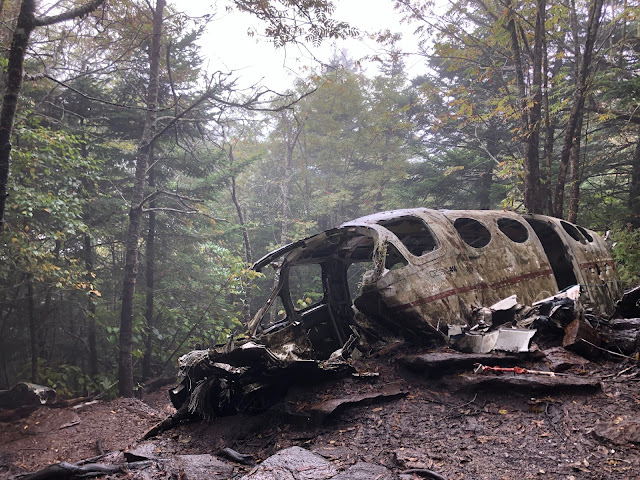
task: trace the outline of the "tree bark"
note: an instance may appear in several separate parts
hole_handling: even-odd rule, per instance
[[[295,149],[302,131],[302,127],[294,116],[295,125],[293,125],[285,118],[282,119],[285,132],[286,151],[283,166],[283,177],[281,185],[281,226],[280,245],[283,246],[287,244],[289,240],[288,228],[290,207],[289,202],[289,198],[290,184],[293,173],[293,158]],[[277,308],[270,308],[270,321],[275,323],[277,312]],[[276,288],[279,282],[279,275],[275,274],[273,282],[273,289]]]
[[[539,158],[539,151],[540,131],[542,120],[541,112],[542,106],[542,85],[543,47],[545,42],[546,0],[538,0],[535,30],[533,68],[532,91],[533,95],[531,108],[529,110],[529,119],[526,151],[524,162],[524,205],[526,210],[531,213],[542,213],[542,203]]]
[[[629,222],[634,229],[640,228],[640,133],[639,131],[638,138],[632,159],[632,166],[628,204],[629,212]]]
[[[570,159],[572,147],[580,135],[578,129],[584,110],[584,106],[590,67],[596,38],[600,22],[600,17],[602,12],[603,0],[594,0],[589,9],[589,17],[584,51],[580,65],[573,96],[571,109],[565,132],[554,199],[554,215],[562,218],[564,209],[564,193],[567,169]]]
[[[27,308],[29,323],[31,363],[31,383],[38,383],[38,327],[35,312],[33,283],[31,273],[27,277]]]
[[[245,256],[245,260],[248,264],[252,264],[252,250],[248,231],[246,224],[245,215],[237,195],[236,181],[235,174],[230,178],[229,186],[231,198],[236,210],[242,231]],[[243,319],[248,323],[251,319],[252,288],[251,284],[248,284],[245,289],[245,294],[243,302]],[[231,146],[228,154],[231,165],[234,161],[233,148]]]
[[[545,117],[545,127],[544,150],[545,163],[541,177],[543,202],[543,213],[550,215],[553,213],[553,198],[551,184],[551,178],[553,154],[555,137],[555,131],[557,127],[557,120],[555,116],[551,118],[549,99],[549,91],[551,87],[549,85],[549,77],[553,81],[560,71],[563,65],[561,58],[557,59],[554,63],[553,69],[549,73],[548,56],[548,52],[545,46],[544,69],[543,77],[544,89],[543,98]]]
[[[6,310],[0,318],[0,360],[2,364],[3,379],[5,384],[3,388],[8,389],[12,386],[11,384],[8,373],[5,352],[6,352],[5,343],[6,339],[5,332],[5,328],[12,313],[18,303],[18,299],[22,288],[23,282],[14,276],[13,281],[14,287],[12,299],[7,300],[6,296],[4,306]],[[22,277],[26,279],[26,275]]]
[[[35,26],[35,12],[36,4],[35,0],[23,0],[13,36],[8,60],[5,89],[0,112],[0,232],[4,225],[4,213],[6,203],[10,163],[11,139],[19,95],[22,87],[24,61],[30,36]]]
[[[488,157],[485,170],[481,174],[477,198],[478,204],[480,209],[487,210],[492,208],[491,199],[491,190],[494,180],[493,176],[495,160],[499,155],[500,151],[499,134],[498,130],[494,124],[490,123],[486,132],[483,136],[483,140],[486,144],[486,150],[488,153]]]
[[[581,180],[580,165],[580,158],[583,117],[581,114],[576,130],[576,137],[571,149],[569,161],[569,206],[567,220],[574,223],[577,221],[577,217],[579,205],[579,189]]]
[[[87,333],[88,353],[89,375],[94,378],[98,372],[97,343],[96,334],[96,306],[94,301],[95,295],[91,292],[87,301]],[[93,252],[91,244],[91,236],[85,233],[84,238],[84,253],[85,267],[87,272],[86,277],[88,283],[93,283],[93,278],[92,274],[94,266],[93,259]]]
[[[143,380],[151,379],[152,373],[151,363],[153,350],[153,338],[152,331],[154,327],[154,300],[155,260],[156,212],[153,210],[157,204],[154,198],[149,204],[150,208],[148,226],[146,249],[146,293],[145,316],[146,323],[145,344],[145,349],[142,366],[142,376]],[[155,187],[155,178],[154,165],[149,168],[149,187]],[[151,161],[153,161],[153,153],[150,154]]]
[[[155,137],[159,86],[160,44],[163,22],[163,12],[165,5],[165,0],[157,0],[156,7],[153,16],[153,24],[152,45],[150,55],[149,82],[147,94],[147,113],[142,137],[136,158],[136,167],[126,243],[125,272],[123,281],[120,323],[119,355],[118,366],[119,394],[124,397],[133,397],[134,391],[132,351],[133,343],[132,333],[134,309],[134,297],[138,267],[139,243],[143,210],[143,203],[147,169],[151,148],[151,141]]]

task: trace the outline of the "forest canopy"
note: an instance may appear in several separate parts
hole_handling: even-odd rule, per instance
[[[334,19],[334,4],[324,0],[230,0],[210,15],[192,19],[176,2],[127,0],[67,0],[53,4],[31,0],[0,1],[0,57],[2,97],[0,131],[0,389],[24,380],[46,384],[69,396],[105,390],[130,397],[141,382],[172,371],[178,356],[195,346],[211,346],[240,331],[268,295],[274,280],[250,270],[250,264],[269,250],[360,216],[383,210],[408,207],[505,209],[555,215],[604,233],[610,230],[616,243],[615,253],[624,282],[638,281],[640,226],[639,4],[637,0],[475,0],[437,3],[427,0],[389,0],[420,39],[413,52],[402,52],[397,33],[361,31],[359,26]],[[318,44],[372,33],[383,52],[367,60],[377,68],[361,69],[362,60],[339,50],[281,93],[262,86],[239,90],[236,73],[209,64],[198,41],[213,18],[227,10],[247,11],[260,20],[275,49],[293,43]],[[415,77],[406,72],[405,60],[417,54],[427,73]],[[315,292],[300,292],[300,302],[310,302]]]

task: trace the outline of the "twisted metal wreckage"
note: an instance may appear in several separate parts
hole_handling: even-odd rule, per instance
[[[277,285],[248,325],[248,337],[212,349],[195,351],[179,358],[181,383],[169,393],[176,408],[207,418],[266,408],[294,384],[353,369],[347,361],[352,356],[366,355],[376,343],[400,337],[425,344],[448,344],[461,351],[488,352],[495,350],[526,351],[535,332],[549,328],[562,329],[576,317],[612,316],[623,293],[607,243],[596,233],[563,220],[541,215],[521,215],[508,211],[436,210],[419,208],[384,212],[363,217],[272,251],[254,264],[256,272],[270,264],[276,267]],[[285,315],[278,320],[267,312],[275,308]]]

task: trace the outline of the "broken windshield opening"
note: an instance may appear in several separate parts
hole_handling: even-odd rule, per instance
[[[589,243],[592,243],[594,240],[592,236],[590,235],[586,229],[578,225],[576,225],[576,227],[583,235]]]
[[[291,302],[297,312],[304,309],[317,304],[323,299],[324,295],[322,283],[322,268],[320,264],[312,264],[294,265],[289,268],[289,287]]]
[[[389,220],[380,220],[377,223],[393,233],[394,233],[412,255],[417,256],[421,256],[438,248],[438,242],[428,226],[420,218],[407,216]]]
[[[389,243],[387,247],[387,251],[385,261],[385,268],[389,270],[395,270],[403,267],[409,264],[404,257],[393,244]]]
[[[373,261],[369,260],[370,261],[353,263],[348,267],[347,274],[347,278],[350,295],[352,299],[356,298],[362,294],[363,282],[363,278],[366,272],[375,270]]]

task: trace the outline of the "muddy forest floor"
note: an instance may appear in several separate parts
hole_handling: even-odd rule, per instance
[[[97,441],[106,452],[147,446],[156,457],[165,459],[180,455],[215,454],[222,448],[228,447],[261,461],[283,448],[296,445],[321,455],[342,471],[357,462],[383,465],[390,471],[386,478],[425,478],[414,474],[399,474],[415,469],[429,469],[448,479],[640,479],[640,367],[632,361],[601,361],[574,368],[568,373],[599,381],[602,387],[599,391],[574,393],[562,390],[538,393],[518,389],[496,390],[468,390],[457,373],[434,379],[406,370],[396,361],[403,352],[395,351],[359,362],[358,370],[379,373],[377,377],[346,377],[322,384],[292,388],[284,400],[263,414],[235,416],[183,424],[151,440],[139,441],[145,431],[172,411],[165,391],[156,392],[141,399],[118,399],[77,408],[40,408],[27,417],[0,425],[0,478],[12,478],[17,474],[34,471],[60,461],[74,462],[97,455]],[[333,398],[367,394],[371,396],[390,388],[403,393],[395,396],[361,401],[338,409],[320,423],[295,414],[306,406]],[[192,478],[185,475],[151,473],[139,470],[109,478]],[[239,478],[251,471],[249,467],[230,462],[226,473],[206,478]],[[544,362],[528,363],[523,361],[524,368],[548,369]]]

